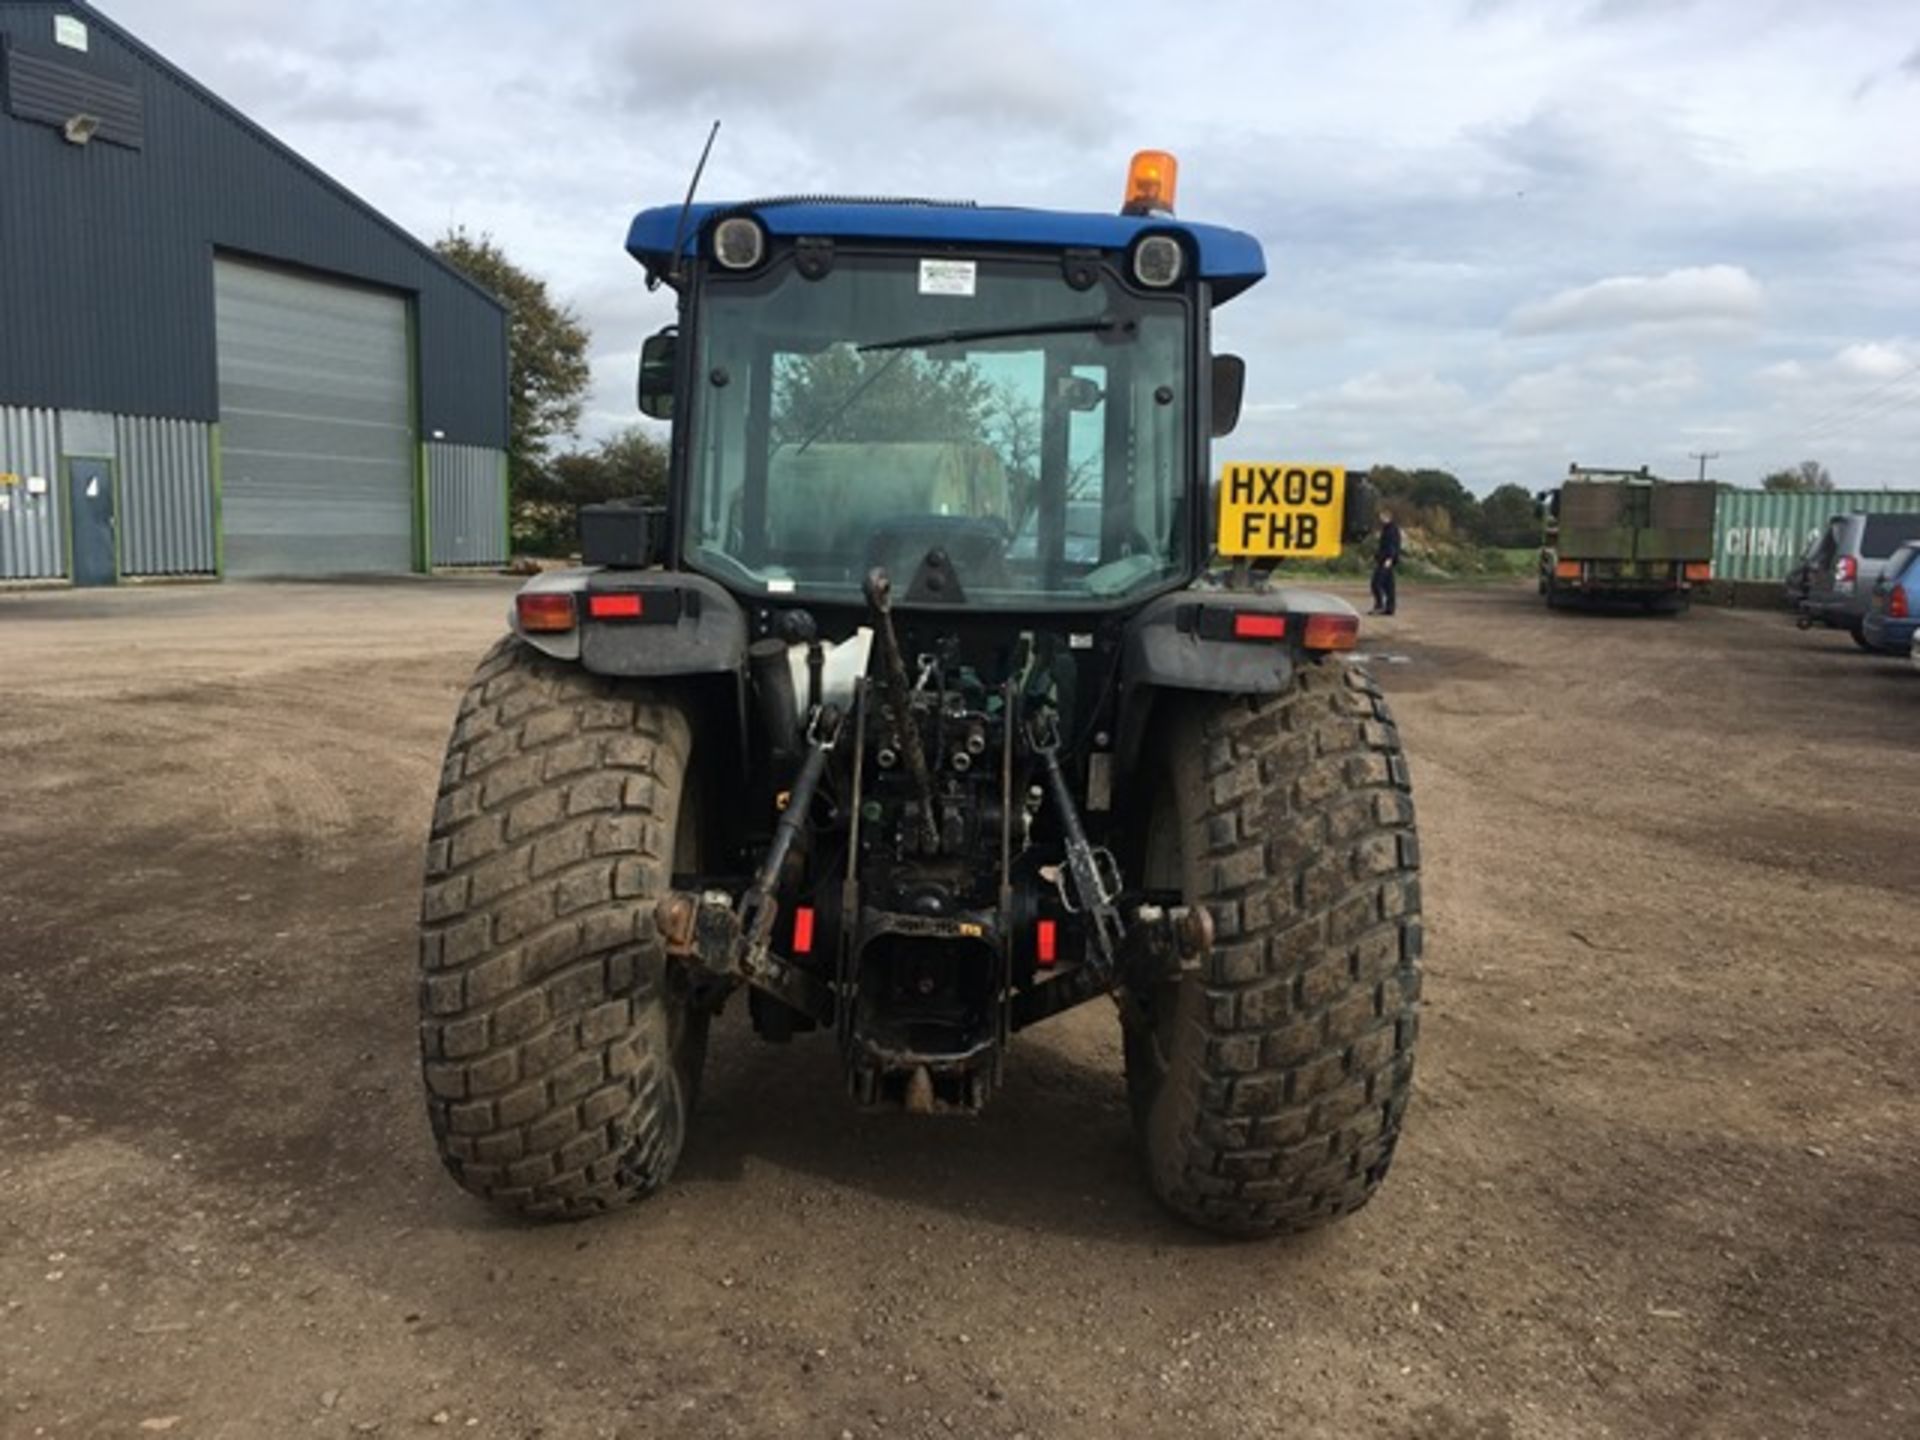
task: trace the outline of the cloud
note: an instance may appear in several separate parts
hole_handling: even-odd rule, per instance
[[[1096,89],[1090,76],[1072,63],[1072,58],[1043,43],[1005,45],[996,37],[974,35],[944,48],[938,64],[922,75],[910,102],[912,108],[929,117],[974,125],[985,119],[990,123],[1051,132],[1085,142],[1098,139],[1114,119],[1109,100]]]
[[[1168,26],[1164,4],[1108,0],[1095,25],[1078,8],[983,0],[949,9],[860,0],[806,13],[770,0],[686,8],[425,0],[379,10],[288,0],[110,0],[112,17],[413,233],[430,238],[455,222],[488,232],[593,327],[594,386],[582,427],[589,442],[633,421],[633,358],[643,335],[672,318],[667,292],[648,293],[621,244],[635,209],[679,200],[711,119],[726,121],[701,191],[713,200],[787,192],[912,193],[1110,211],[1131,149],[1166,146],[1181,157],[1183,214],[1252,231],[1267,247],[1271,278],[1217,315],[1213,343],[1249,361],[1247,418],[1223,453],[1444,464],[1477,489],[1563,473],[1568,459],[1629,461],[1691,474],[1686,449],[1724,449],[1730,478],[1749,444],[1778,462],[1769,432],[1808,422],[1891,379],[1879,348],[1920,357],[1905,329],[1920,310],[1920,232],[1897,218],[1920,213],[1920,149],[1892,138],[1920,131],[1919,59],[1910,5],[1775,6],[1759,25],[1745,0],[1406,0],[1387,25],[1352,7],[1295,7],[1277,29],[1272,6],[1229,0]],[[1903,401],[1910,379],[1882,394],[1824,458],[1855,483],[1912,485],[1920,405]],[[1860,102],[1847,93],[1858,76],[1878,78]]]
[[[1309,400],[1308,405],[1347,415],[1428,415],[1465,405],[1472,398],[1463,386],[1445,380],[1430,371],[1404,372],[1369,372],[1349,379]]]
[[[1741,266],[1720,264],[1679,269],[1655,276],[1630,275],[1613,277],[1559,293],[1544,301],[1519,307],[1509,320],[1508,329],[1515,334],[1534,335],[1689,322],[1753,322],[1761,316],[1765,299],[1759,283]]]
[[[1824,355],[1776,362],[1757,369],[1753,380],[1780,395],[1796,395],[1829,407],[1838,397],[1865,397],[1888,392],[1920,370],[1920,340],[1891,338],[1850,343]],[[1920,377],[1916,377],[1915,389],[1920,391]]]
[[[652,21],[628,34],[608,58],[618,82],[611,87],[626,110],[644,114],[670,112],[694,105],[740,113],[789,106],[838,87],[846,61],[831,32],[795,12],[754,13],[738,7],[681,8],[663,22]]]
[[[729,120],[764,115],[856,151],[894,145],[928,123],[963,126],[976,136],[1052,134],[1086,143],[1098,139],[1112,119],[1111,104],[1092,71],[1026,16],[976,4],[972,24],[955,25],[949,16],[903,7],[855,4],[838,16],[751,7],[684,9],[634,30],[615,49],[603,86],[624,110],[652,116],[677,114],[690,106],[702,106]]]
[[[1833,357],[1833,370],[1843,378],[1869,381],[1890,379],[1908,373],[1916,362],[1909,349],[1896,344],[1877,342],[1865,342],[1847,345]]]

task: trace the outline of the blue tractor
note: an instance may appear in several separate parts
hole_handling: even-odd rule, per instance
[[[1263,278],[1262,249],[1248,234],[1173,217],[1173,157],[1142,152],[1119,215],[817,197],[670,206],[637,215],[627,249],[678,301],[677,322],[643,345],[638,405],[673,426],[667,501],[583,511],[584,566],[532,579],[460,704],[432,824],[421,937],[421,1036],[431,1124],[444,1164],[464,1188],[523,1215],[577,1217],[653,1191],[671,1175],[694,1114],[710,1019],[740,993],[760,1038],[836,1046],[853,1103],[926,1113],[978,1111],[1018,1057],[1017,1033],[1093,1000],[1114,1011],[1123,1034],[1127,1090],[1150,1185],[1179,1216],[1224,1233],[1304,1230],[1365,1204],[1389,1168],[1410,1091],[1419,986],[1418,844],[1401,741],[1375,683],[1350,659],[1359,621],[1342,600],[1275,582],[1278,557],[1328,553],[1366,528],[1364,487],[1318,467],[1237,466],[1213,486],[1208,447],[1237,423],[1245,367],[1210,348],[1212,312]]]

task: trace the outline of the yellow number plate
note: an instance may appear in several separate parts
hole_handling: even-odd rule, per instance
[[[1291,463],[1237,464],[1225,466],[1221,481],[1217,551],[1230,557],[1335,557],[1340,554],[1346,478],[1345,467]]]

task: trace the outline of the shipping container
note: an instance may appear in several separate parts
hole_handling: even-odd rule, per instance
[[[1888,491],[1785,493],[1739,490],[1722,491],[1715,512],[1714,578],[1729,581],[1783,581],[1807,546],[1833,516],[1856,511],[1902,513],[1920,512],[1920,490]]]

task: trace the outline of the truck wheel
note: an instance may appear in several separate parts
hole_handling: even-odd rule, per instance
[[[1146,993],[1124,1036],[1128,1087],[1153,1189],[1176,1214],[1203,1227],[1229,1234],[1254,1235],[1307,1230],[1364,1206],[1388,1171],[1410,1091],[1420,982],[1418,850],[1405,760],[1384,699],[1364,670],[1333,662],[1303,664],[1291,693],[1269,697],[1186,696],[1159,735],[1166,762],[1146,836],[1145,879],[1149,889],[1177,889],[1212,912],[1216,942],[1202,969]]]
[[[466,1190],[524,1216],[571,1217],[593,1213],[660,1187],[677,1162],[705,1048],[708,1013],[690,1004],[686,973],[666,960],[652,914],[676,867],[696,865],[698,806],[685,802],[693,726],[673,700],[623,689],[507,638],[483,660],[460,706],[441,781],[428,847],[420,948],[420,1035],[431,1128],[446,1167]]]

